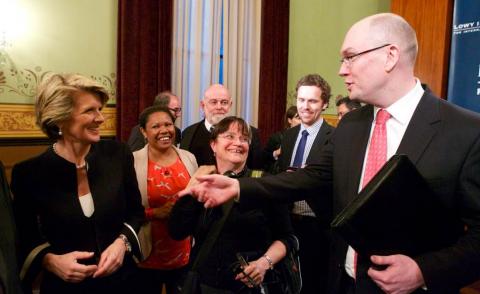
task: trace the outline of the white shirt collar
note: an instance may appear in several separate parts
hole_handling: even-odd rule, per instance
[[[300,133],[304,130],[308,130],[306,131],[310,134],[308,135],[317,134],[321,127],[323,122],[323,118],[321,116],[315,123],[310,126],[307,126],[302,123],[301,122]]]
[[[422,87],[420,81],[416,78],[416,84],[409,92],[387,108],[386,109],[393,119],[397,120],[401,124],[407,126],[413,114],[425,91]],[[378,107],[374,107],[374,119],[375,119],[379,109]]]
[[[209,133],[210,131],[210,130],[213,126],[213,125],[209,123],[207,119],[205,119],[204,122],[206,128]]]

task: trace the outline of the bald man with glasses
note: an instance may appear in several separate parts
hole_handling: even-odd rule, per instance
[[[232,104],[232,99],[229,91],[224,85],[218,84],[213,84],[205,91],[203,99],[199,102],[204,114],[203,120],[188,127],[182,132],[182,140],[180,144],[180,148],[187,150],[194,154],[197,160],[198,165],[214,165],[215,161],[214,154],[210,146],[210,135],[211,131],[221,120],[229,115]],[[254,169],[263,169],[263,154],[257,128],[252,127],[252,140],[250,144],[249,152],[247,160],[247,167]]]

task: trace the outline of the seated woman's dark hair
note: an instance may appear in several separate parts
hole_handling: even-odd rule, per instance
[[[211,137],[210,139],[211,141],[215,141],[217,139],[218,135],[222,134],[228,131],[229,127],[233,124],[237,124],[239,129],[242,134],[248,137],[250,143],[252,138],[252,134],[251,129],[249,125],[246,121],[239,117],[233,116],[228,116],[223,119],[216,125],[215,126],[211,133]]]
[[[146,128],[146,124],[150,116],[151,115],[158,112],[163,112],[167,114],[172,120],[172,122],[176,122],[174,117],[168,108],[163,106],[151,106],[146,108],[145,108],[140,115],[139,119],[139,123],[140,127],[144,129]]]
[[[296,106],[290,106],[287,110],[285,114],[284,121],[284,128],[286,129],[290,127],[290,122],[289,124],[288,119],[292,119],[296,116],[298,115],[298,111]]]

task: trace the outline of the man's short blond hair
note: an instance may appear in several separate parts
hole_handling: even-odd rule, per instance
[[[37,89],[35,105],[36,123],[47,136],[52,139],[57,139],[60,137],[58,124],[68,120],[71,116],[74,106],[74,99],[75,95],[81,92],[87,92],[99,98],[102,104],[105,105],[109,98],[108,91],[101,85],[89,78],[76,74],[53,74],[47,76],[40,84]]]

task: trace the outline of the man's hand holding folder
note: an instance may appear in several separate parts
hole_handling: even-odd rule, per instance
[[[372,263],[386,268],[383,270],[375,270],[373,266],[368,270],[368,274],[377,285],[386,293],[398,294],[403,293],[410,293],[420,287],[424,287],[424,278],[416,262],[409,256],[397,254],[399,255],[380,256],[374,255],[370,257]]]
[[[394,155],[365,187],[359,194],[333,221],[331,225],[334,232],[338,233],[351,246],[357,251],[359,255],[369,256],[372,263],[379,267],[369,269],[368,274],[386,293],[408,293],[424,284],[422,274],[414,258],[424,253],[437,250],[450,245],[456,241],[458,234],[448,234],[444,232],[458,232],[458,228],[462,228],[455,219],[431,190],[426,182],[406,155]],[[409,285],[404,288],[397,288],[395,285]]]

